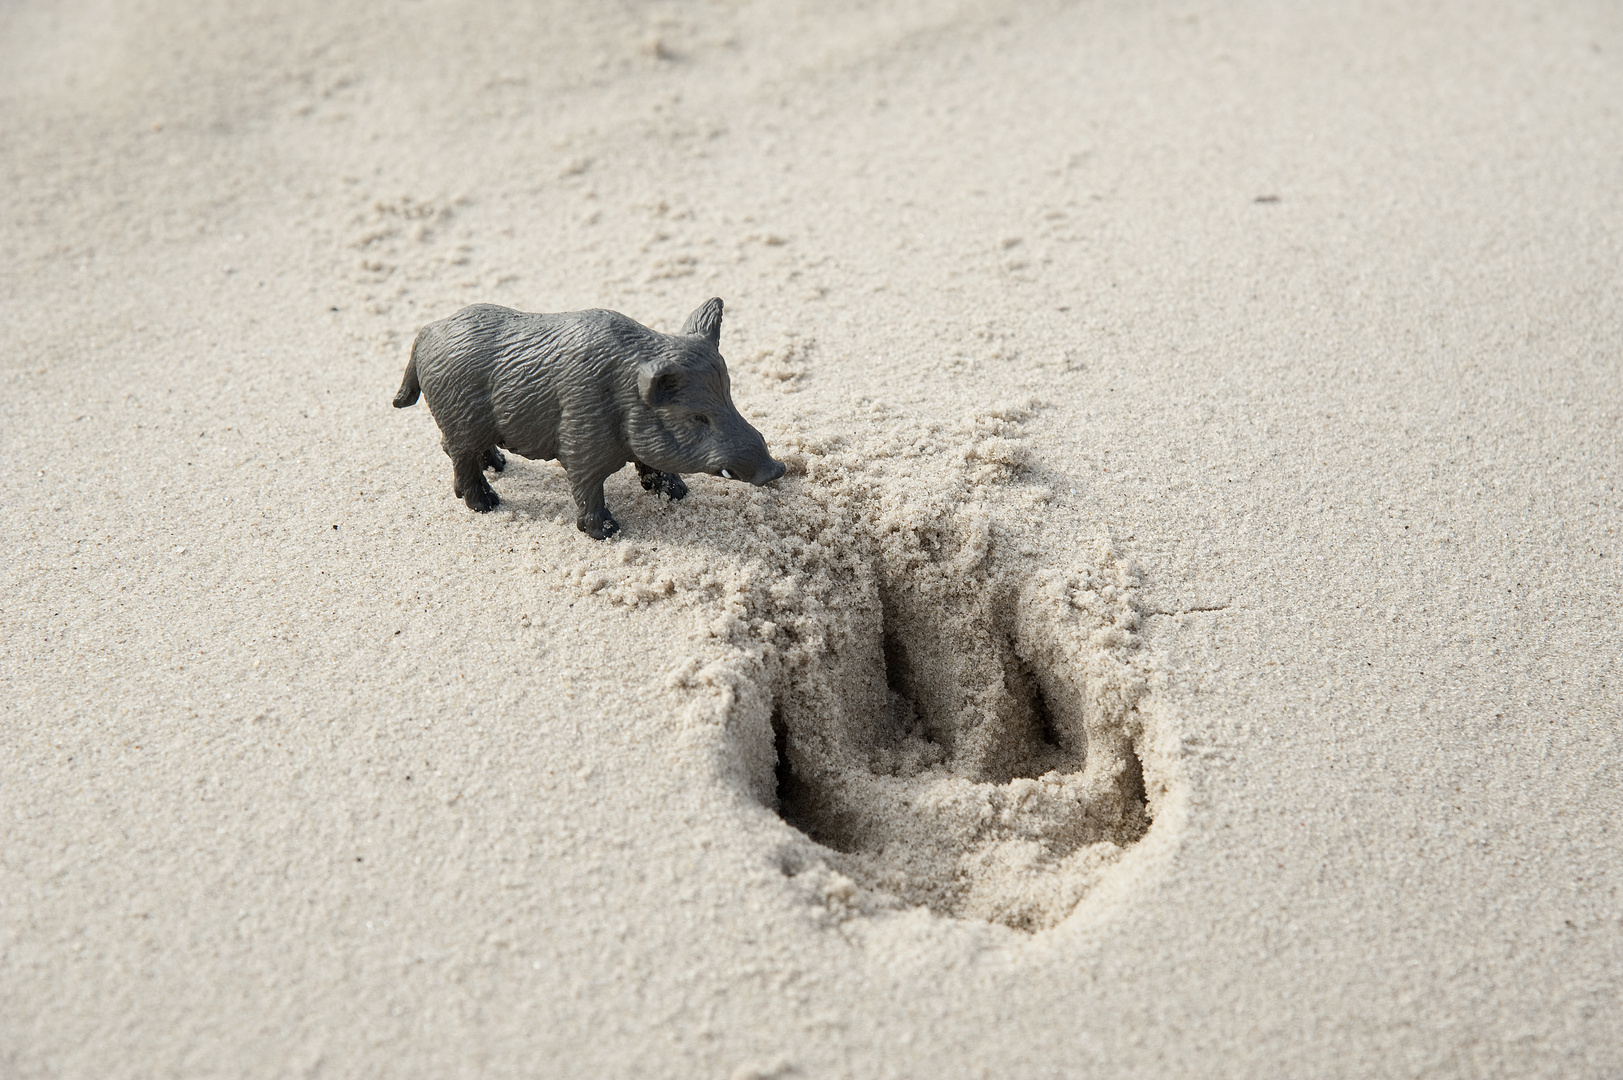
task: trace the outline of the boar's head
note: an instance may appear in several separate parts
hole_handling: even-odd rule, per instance
[[[723,306],[720,298],[711,298],[691,314],[678,334],[668,336],[658,354],[639,365],[637,375],[638,395],[645,407],[628,418],[629,442],[639,462],[664,472],[683,473],[702,472],[761,485],[782,477],[786,466],[772,458],[760,433],[739,414],[731,398],[729,373],[718,348]]]

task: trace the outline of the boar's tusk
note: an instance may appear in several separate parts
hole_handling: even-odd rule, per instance
[[[720,475],[724,478],[731,480],[733,478],[732,474],[725,468],[720,469]]]

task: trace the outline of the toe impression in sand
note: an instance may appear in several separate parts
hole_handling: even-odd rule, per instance
[[[483,472],[505,467],[501,447],[527,458],[560,461],[571,484],[581,530],[601,540],[620,528],[605,504],[603,481],[632,461],[644,489],[677,500],[688,492],[681,473],[702,472],[761,485],[782,477],[786,466],[772,458],[760,433],[740,415],[731,398],[729,373],[718,348],[723,302],[713,297],[694,311],[675,335],[659,333],[619,313],[600,309],[536,315],[489,304],[472,305],[419,331],[394,406],[404,409],[424,397],[441,431],[443,447],[453,463],[455,495],[477,512],[493,510],[500,501]]]

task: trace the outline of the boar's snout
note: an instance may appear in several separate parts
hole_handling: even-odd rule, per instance
[[[784,474],[786,468],[782,462],[767,458],[765,463],[754,470],[753,475],[747,475],[741,470],[735,472],[732,468],[724,467],[718,470],[718,474],[727,480],[745,480],[755,486],[761,486],[776,480]]]
[[[757,487],[775,481],[784,475],[786,467],[782,462],[769,458],[765,464],[758,470],[750,482]]]

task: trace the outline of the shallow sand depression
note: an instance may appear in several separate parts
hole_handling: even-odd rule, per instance
[[[14,3],[1,11],[0,536],[6,555],[0,765],[0,1075],[75,1076],[1610,1076],[1622,1073],[1618,706],[1623,217],[1620,189],[1623,20],[1608,4],[1462,6],[842,4],[460,5]],[[716,295],[735,401],[789,471],[762,489],[697,475],[680,503],[643,491],[629,467],[605,485],[620,536],[585,538],[558,465],[510,458],[489,515],[462,506],[428,410],[390,408],[416,330],[475,301],[540,312],[609,307],[665,332]]]
[[[794,830],[777,849],[784,875],[806,880],[838,914],[911,906],[1035,931],[1069,915],[1090,884],[1149,829],[1156,804],[1171,796],[1173,763],[1165,762],[1148,789],[1143,756],[1163,733],[1138,705],[1156,671],[1139,638],[1138,578],[1106,542],[1067,552],[1061,568],[1030,523],[1052,492],[1013,485],[1024,447],[1008,437],[1027,413],[1003,411],[958,434],[920,430],[887,416],[873,436],[849,446],[790,444],[786,455],[795,473],[778,496],[758,498],[705,530],[731,557],[685,567],[665,557],[625,577],[592,575],[589,588],[617,603],[670,598],[691,581],[718,592],[719,613],[702,631],[709,643],[670,676],[678,686],[719,689],[719,700],[701,700],[693,722],[720,724],[720,771]],[[708,583],[704,575],[730,563],[735,573]],[[971,490],[986,502],[962,503]]]

